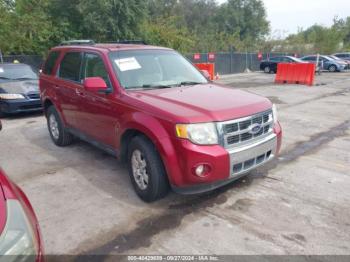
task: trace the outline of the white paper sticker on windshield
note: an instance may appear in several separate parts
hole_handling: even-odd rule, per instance
[[[140,64],[138,62],[135,57],[129,57],[131,58],[116,59],[115,62],[118,67],[119,67],[120,71],[124,72],[125,71],[141,69],[142,68]]]
[[[3,67],[2,69],[0,66],[0,73],[4,73]]]

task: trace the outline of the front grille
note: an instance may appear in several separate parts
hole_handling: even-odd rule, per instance
[[[247,117],[222,123],[222,127],[223,131],[225,147],[229,147],[236,146],[252,142],[266,136],[272,132],[273,122],[272,110],[270,110],[265,112],[254,115]],[[260,129],[254,132],[252,131],[252,127],[257,126],[257,130],[260,124]]]
[[[29,93],[31,94],[27,94],[27,97],[30,99],[40,99],[40,94],[38,93]]]
[[[233,165],[232,170],[233,175],[236,175],[240,173],[245,172],[255,167],[264,163],[270,159],[272,151],[270,149],[269,151],[254,158],[249,159],[243,162],[239,163]]]

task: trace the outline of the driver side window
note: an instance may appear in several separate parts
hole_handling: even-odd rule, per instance
[[[84,66],[82,72],[82,79],[84,79],[90,77],[101,77],[106,83],[109,89],[112,89],[112,85],[107,71],[103,61],[99,55],[90,53],[85,53],[84,58]]]

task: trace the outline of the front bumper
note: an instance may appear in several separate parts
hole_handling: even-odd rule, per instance
[[[43,110],[42,104],[40,99],[20,99],[18,100],[0,100],[0,112],[8,114],[12,114],[26,112],[32,112],[39,111]]]
[[[280,125],[278,124],[274,127],[274,132],[266,137],[252,144],[246,145],[247,146],[231,149],[223,149],[225,153],[220,153],[216,155],[212,155],[210,159],[206,157],[206,161],[200,161],[199,162],[207,163],[211,165],[214,171],[206,178],[196,178],[191,171],[195,161],[198,163],[200,156],[196,154],[195,160],[186,158],[190,164],[187,167],[188,172],[184,172],[186,177],[190,179],[187,184],[181,185],[172,185],[172,189],[176,192],[182,194],[194,194],[207,192],[230,183],[242,177],[254,169],[267,163],[276,157],[281,147],[282,131]],[[192,157],[194,155],[192,151],[191,153]]]

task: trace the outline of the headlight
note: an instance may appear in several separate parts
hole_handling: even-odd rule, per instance
[[[7,200],[7,221],[3,232],[0,238],[0,256],[7,255],[10,262],[15,261],[22,261],[24,255],[27,259],[23,261],[35,261],[36,257],[36,247],[34,239],[34,235],[33,230],[21,205],[18,200]]]
[[[274,123],[275,125],[278,121],[278,118],[277,109],[275,104],[273,104],[272,109]]]
[[[203,145],[211,145],[218,144],[218,138],[217,131],[216,127],[214,123],[201,123],[199,124],[180,124],[176,125],[176,135],[180,138],[188,139],[192,142],[196,144]]]
[[[23,99],[26,98],[23,95],[19,94],[11,94],[3,93],[1,94],[0,95],[0,99],[7,100]]]

